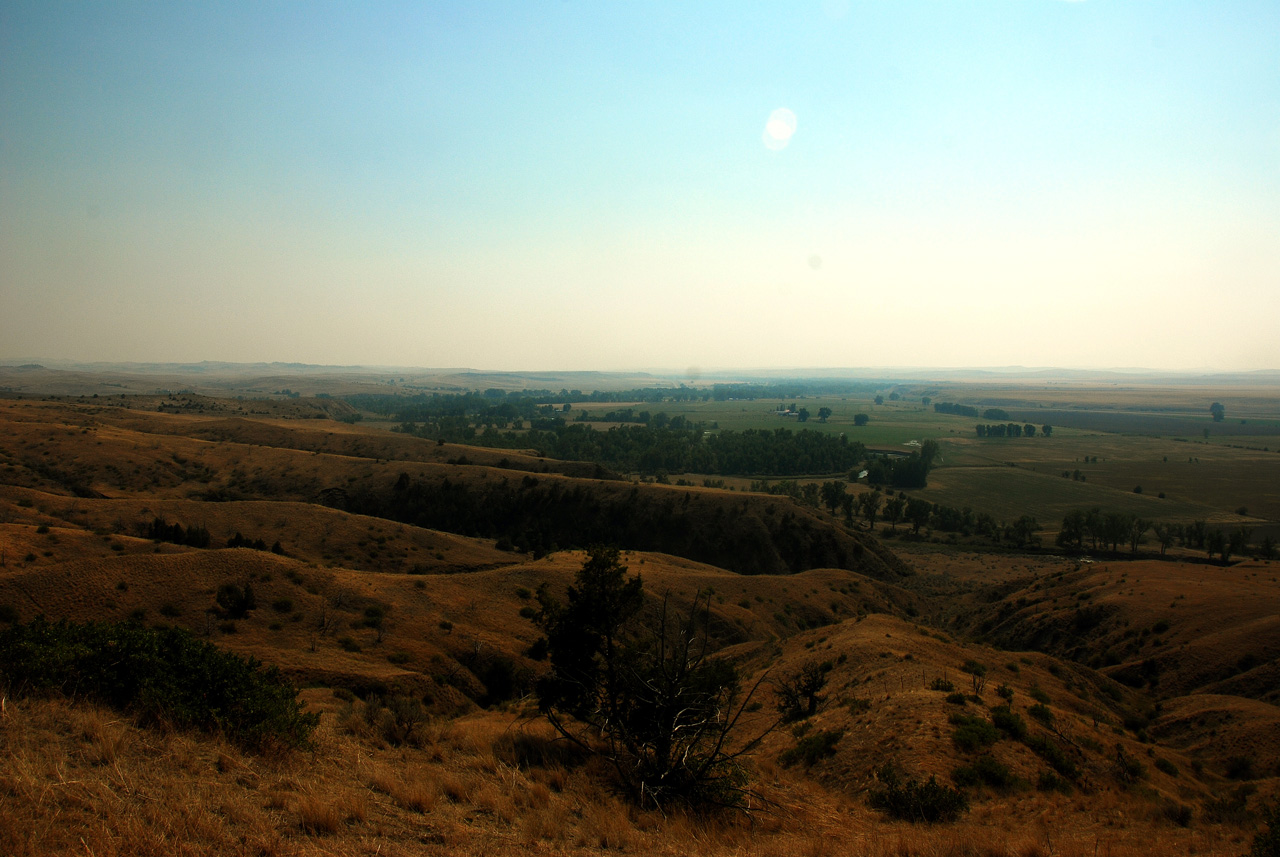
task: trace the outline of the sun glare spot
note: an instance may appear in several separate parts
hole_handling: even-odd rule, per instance
[[[797,128],[797,122],[795,114],[787,108],[778,108],[771,113],[764,128],[763,141],[766,147],[774,151],[783,149],[788,145]]]

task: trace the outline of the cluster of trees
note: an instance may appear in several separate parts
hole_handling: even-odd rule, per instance
[[[1150,531],[1154,536],[1163,554],[1176,543],[1181,547],[1206,551],[1210,558],[1218,556],[1224,564],[1234,555],[1242,555],[1247,548],[1252,534],[1251,527],[1239,526],[1229,530],[1210,526],[1202,519],[1183,524],[1154,522],[1129,513],[1105,512],[1096,507],[1086,510],[1072,510],[1065,515],[1056,542],[1060,547],[1082,550],[1088,545],[1091,550],[1108,549],[1117,552],[1122,544],[1135,553]],[[1259,554],[1269,559],[1276,553],[1272,538],[1266,537],[1259,546]]]
[[[1118,550],[1120,545],[1127,544],[1134,553],[1153,523],[1129,513],[1103,512],[1098,506],[1088,510],[1073,509],[1065,515],[1056,542],[1058,546],[1083,550],[1087,540],[1093,550],[1103,549]]]
[[[650,424],[652,417],[651,413],[646,410],[637,412],[631,407],[607,412],[604,416],[591,415],[583,409],[575,419],[579,422],[635,423],[646,425]],[[661,413],[657,416],[664,420],[668,419],[665,413]]]
[[[867,381],[851,381],[826,380],[822,381],[787,381],[774,384],[714,384],[710,395],[715,401],[769,399],[789,399],[801,396],[845,395],[872,392],[883,386],[881,382]]]
[[[786,496],[815,508],[825,507],[832,515],[842,511],[845,523],[851,524],[859,517],[865,521],[868,529],[873,529],[877,520],[890,524],[890,532],[896,532],[899,525],[910,526],[912,535],[919,535],[921,528],[940,532],[955,533],[968,537],[977,535],[996,543],[1004,542],[1019,547],[1038,544],[1038,520],[1032,516],[1024,515],[1011,522],[998,521],[987,513],[976,513],[969,507],[959,509],[901,493],[884,493],[878,489],[857,495],[847,493],[845,481],[800,484],[793,480],[783,480],[774,484],[761,480],[751,483],[751,491]]]
[[[210,532],[202,524],[184,528],[178,523],[169,524],[163,517],[156,517],[151,524],[143,529],[144,537],[157,541],[162,541],[199,548],[207,548],[211,542]]]
[[[278,555],[283,555],[284,551],[281,544],[278,540],[269,548],[263,539],[259,538],[255,539],[251,539],[236,531],[234,535],[227,540],[227,548],[244,547],[260,551],[269,551]]]
[[[933,403],[933,407],[936,413],[964,416],[976,418],[980,415],[976,407],[956,403],[944,402]]]
[[[719,475],[751,475],[790,476],[847,471],[867,458],[865,446],[844,437],[805,429],[796,431],[783,428],[707,433],[700,423],[691,426],[683,416],[672,417],[659,427],[657,415],[646,425],[622,425],[601,432],[581,423],[567,425],[558,419],[519,435],[491,430],[464,440],[475,445],[517,449],[535,449],[541,456],[563,460],[592,462],[618,471],[646,473],[692,472]],[[430,432],[404,425],[400,430],[430,437]]]
[[[869,484],[879,486],[886,485],[900,489],[922,488],[926,486],[928,473],[932,467],[939,451],[938,443],[932,439],[924,441],[919,450],[915,450],[907,456],[898,458],[878,457],[871,460],[867,467],[867,479]]]
[[[1024,515],[1012,522],[998,521],[987,513],[976,513],[969,507],[959,509],[941,504],[935,504],[918,497],[909,497],[904,493],[886,495],[875,491],[862,495],[857,508],[869,525],[873,527],[877,517],[890,524],[890,531],[895,533],[899,524],[909,525],[913,535],[918,535],[921,528],[926,527],[932,531],[955,533],[966,537],[975,536],[986,538],[996,543],[1005,542],[1020,547],[1037,544],[1039,525],[1035,517]]]
[[[327,501],[345,510],[469,536],[491,538],[513,548],[539,556],[560,549],[614,543],[630,549],[658,551],[716,565],[741,573],[788,573],[816,567],[861,568],[864,547],[837,528],[825,526],[805,512],[743,497],[726,503],[725,497],[698,492],[680,492],[614,483],[570,483],[527,475],[518,481],[492,478],[469,483],[401,475],[391,487],[328,495]]]
[[[1012,422],[1005,424],[977,424],[976,433],[979,438],[992,437],[1035,437],[1038,428],[1033,424],[1017,424]],[[1040,433],[1047,438],[1052,435],[1053,426],[1045,424],[1040,429]]]

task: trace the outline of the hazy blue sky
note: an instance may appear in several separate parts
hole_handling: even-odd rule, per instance
[[[1020,0],[736,3],[135,3],[0,0],[0,358],[57,357],[83,360],[265,360],[517,369],[1036,365],[1246,369],[1280,367],[1280,3]]]

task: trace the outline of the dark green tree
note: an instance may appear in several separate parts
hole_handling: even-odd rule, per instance
[[[833,515],[840,506],[843,500],[846,495],[844,483],[837,481],[828,481],[821,484],[821,494],[823,503]]]
[[[868,524],[868,529],[874,529],[874,524],[882,503],[883,497],[880,491],[874,490],[870,492],[862,495],[859,501],[862,513]]]
[[[1132,552],[1136,553],[1137,546],[1142,543],[1146,533],[1152,526],[1152,522],[1138,517],[1132,517],[1128,539]]]
[[[859,413],[854,415],[854,425],[859,427],[867,425],[869,421],[869,416],[864,413]]]
[[[550,596],[545,586],[537,593],[541,609],[536,620],[545,633],[552,671],[537,685],[540,709],[559,733],[585,751],[603,756],[612,766],[623,786],[639,804],[661,805],[673,800],[697,804],[739,805],[746,794],[746,777],[738,759],[756,745],[763,735],[745,742],[734,741],[736,728],[756,687],[744,695],[733,662],[714,656],[708,637],[709,596],[699,595],[684,616],[669,609],[666,598],[656,611],[645,611],[641,579],[629,578],[616,549],[592,549],[562,605]]]
[[[1213,421],[1218,422],[1222,422],[1225,417],[1225,408],[1220,402],[1213,402],[1210,407],[1209,410],[1212,416]]]
[[[906,502],[904,498],[900,496],[895,496],[886,502],[884,508],[884,518],[890,522],[893,530],[896,531],[896,527],[897,523],[903,520],[906,506]]]
[[[819,421],[825,423],[832,414],[832,409],[828,407],[821,407],[818,411],[818,415]]]
[[[907,520],[911,523],[913,534],[918,534],[920,527],[928,524],[933,510],[933,504],[926,500],[912,497],[908,500],[905,511]]]
[[[1219,529],[1208,529],[1205,534],[1204,543],[1210,559],[1216,554],[1222,554],[1224,563],[1226,563],[1228,555],[1228,542],[1223,532]]]

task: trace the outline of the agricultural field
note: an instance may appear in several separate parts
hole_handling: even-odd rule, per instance
[[[1009,520],[1028,513],[1046,527],[1056,527],[1065,511],[1096,506],[1168,523],[1204,520],[1221,524],[1246,524],[1256,529],[1258,538],[1280,527],[1280,435],[1280,398],[1269,388],[1242,388],[1216,392],[1240,418],[1214,422],[1207,409],[1216,391],[1196,388],[1140,387],[1109,389],[1042,387],[1018,388],[951,385],[943,389],[918,387],[895,402],[886,398],[894,387],[886,385],[883,404],[875,404],[875,394],[743,401],[674,402],[667,406],[635,403],[632,407],[686,418],[734,431],[781,428],[842,434],[877,451],[907,453],[924,439],[938,440],[942,451],[927,488],[918,493],[927,499]],[[1007,409],[1012,422],[1036,424],[1037,436],[1026,438],[977,438],[975,424],[1000,421],[937,413],[919,403],[922,388],[936,400]],[[777,413],[793,404],[809,409],[812,416],[804,423]],[[602,414],[621,405],[574,405],[574,411]],[[868,414],[868,425],[854,426],[856,413]],[[830,408],[831,416],[824,422],[815,417],[821,408]],[[1054,428],[1049,438],[1038,432],[1046,423]]]

